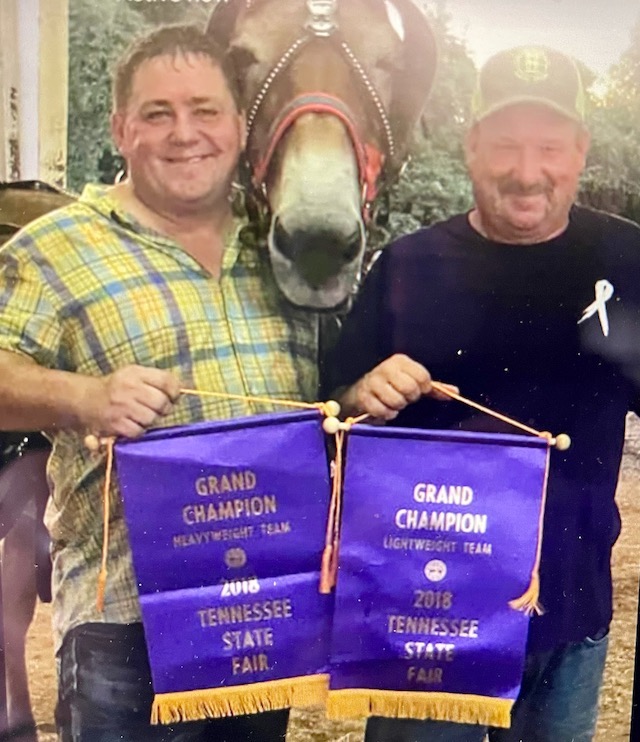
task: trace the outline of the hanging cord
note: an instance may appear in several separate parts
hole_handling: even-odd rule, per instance
[[[339,412],[339,403],[334,403],[338,409],[335,415],[326,417],[323,423],[323,429],[327,434],[335,436],[335,455],[332,465],[332,492],[323,553],[321,562],[320,593],[328,595],[335,586],[337,578],[342,506],[343,470],[345,435],[354,424],[361,422],[370,416],[367,414],[348,418],[342,423],[336,416]]]
[[[114,438],[108,438],[98,441],[98,445],[103,444],[106,448],[106,464],[105,479],[103,497],[103,538],[100,573],[99,571],[96,604],[97,610],[102,613],[104,609],[105,592],[106,586],[108,553],[109,537],[109,525],[110,513],[109,498],[111,479],[113,468],[113,455],[115,440]]]
[[[294,408],[309,409],[317,409],[327,415],[332,414],[329,411],[325,412],[325,408],[327,404],[331,405],[331,402],[304,403],[304,402],[289,400],[281,400],[264,397],[206,391],[200,391],[193,389],[183,388],[179,390],[180,394],[184,394],[205,397],[209,397],[266,403],[276,405],[281,405]]]
[[[551,433],[537,430],[511,418],[489,409],[454,392],[440,382],[432,382],[433,388],[442,393],[469,406],[531,434],[544,439],[548,441],[542,492],[542,499],[540,507],[535,558],[530,578],[530,583],[523,595],[508,602],[512,609],[523,612],[528,616],[534,614],[541,615],[545,612],[539,601],[540,589],[540,579],[539,572],[541,557],[543,530],[550,462],[550,447],[554,446],[557,450],[564,451],[571,446],[571,439],[567,434],[561,433],[554,437]]]
[[[336,585],[342,508],[342,494],[345,435],[353,426],[371,417],[366,413],[355,417],[350,417],[341,422],[338,418],[341,406],[335,401],[308,403],[292,400],[280,400],[257,396],[252,396],[182,388],[180,394],[258,402],[304,409],[317,409],[324,415],[323,428],[327,434],[334,435],[336,452],[332,466],[332,491],[323,552],[321,561],[320,592],[327,595]],[[116,437],[98,437],[91,434],[84,439],[85,446],[94,453],[106,447],[106,468],[103,495],[103,542],[101,564],[98,580],[96,607],[100,613],[104,611],[109,539],[109,521],[110,517],[109,498],[113,466],[113,451]],[[433,380],[432,388],[456,400],[536,436],[546,439],[549,445],[565,451],[571,444],[569,436],[562,433],[554,437],[550,433],[537,430],[461,396],[442,383]],[[536,557],[531,584],[523,596],[510,602],[513,608],[527,612],[542,612],[537,601],[539,590],[539,579],[538,572],[541,552],[543,501]],[[546,482],[548,474],[548,459],[544,493],[546,499]]]
[[[554,437],[551,433],[544,431],[539,431],[516,420],[488,408],[458,394],[441,382],[433,381],[432,386],[435,390],[482,412],[531,434],[535,436],[543,438],[547,440],[550,446],[554,446],[559,450],[567,450],[571,444],[571,439],[567,434],[561,433]]]

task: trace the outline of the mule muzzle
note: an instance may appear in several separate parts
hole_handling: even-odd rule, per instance
[[[312,309],[329,310],[339,307],[348,299],[359,277],[363,259],[366,239],[364,224],[358,220],[355,230],[346,233],[332,227],[330,220],[326,224],[315,227],[298,228],[288,231],[278,217],[273,217],[268,243],[276,280],[285,297],[295,305]]]

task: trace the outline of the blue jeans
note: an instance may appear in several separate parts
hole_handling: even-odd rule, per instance
[[[595,731],[599,697],[608,644],[608,635],[565,645],[552,651],[527,655],[521,690],[512,710],[512,725],[510,729],[488,729],[482,726],[431,721],[420,721],[374,717],[369,720],[366,729],[365,742],[482,742],[488,733],[490,742],[591,742]]]
[[[220,719],[179,723],[171,725],[153,725],[149,723],[153,694],[149,664],[142,625],[86,624],[68,632],[58,656],[59,688],[56,719],[60,742],[204,742],[210,740],[217,742],[285,742],[289,710]]]

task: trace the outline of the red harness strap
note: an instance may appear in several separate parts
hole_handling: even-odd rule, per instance
[[[338,98],[324,93],[307,93],[295,98],[286,106],[270,128],[266,153],[255,163],[252,180],[253,186],[260,192],[265,182],[270,164],[278,145],[289,128],[300,116],[309,113],[318,113],[332,115],[342,122],[351,140],[356,157],[362,191],[362,209],[365,222],[370,219],[370,207],[377,194],[377,183],[384,161],[384,157],[381,151],[373,145],[362,142],[350,111],[344,102]]]

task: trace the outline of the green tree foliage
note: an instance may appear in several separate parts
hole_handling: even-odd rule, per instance
[[[591,92],[590,128],[592,133],[592,146],[580,193],[581,201],[640,222],[640,117],[640,19],[631,33],[630,45],[616,65],[610,70],[604,92],[597,93]]]
[[[211,6],[203,3],[146,3],[109,0],[69,0],[69,114],[67,180],[70,188],[79,192],[86,182],[111,182],[120,164],[109,130],[109,120],[111,108],[111,70],[114,62],[134,37],[149,27],[168,22],[200,22],[206,20]]]
[[[109,130],[109,116],[111,108],[110,77],[112,64],[133,36],[144,27],[144,20],[136,13],[132,13],[126,3],[103,3],[99,5],[92,0],[73,0],[70,4],[69,32],[70,36],[68,158],[67,178],[71,189],[80,190],[86,182],[102,180],[98,164],[105,151],[112,152],[112,145]]]
[[[450,18],[444,2],[439,2],[434,6],[423,1],[422,5],[430,19],[439,50],[439,62],[433,90],[424,111],[419,132],[417,132],[413,156],[391,193],[389,222],[382,236],[387,239],[445,218],[468,208],[471,203],[471,188],[466,172],[463,147],[464,136],[469,120],[469,106],[476,76],[475,66],[464,44],[449,31]]]
[[[157,25],[181,23],[185,22],[206,23],[211,12],[217,0],[127,0],[131,10],[143,16],[146,23]]]

